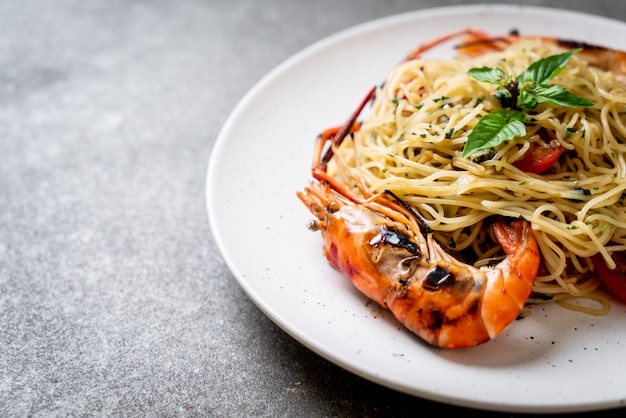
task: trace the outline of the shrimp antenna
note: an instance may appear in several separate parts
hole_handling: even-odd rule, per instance
[[[370,90],[357,108],[350,117],[341,128],[337,131],[335,135],[332,139],[332,145],[337,146],[341,144],[341,143],[350,132],[352,128],[355,124],[359,116],[369,101],[374,97],[376,90],[376,85],[370,89]],[[333,150],[331,146],[326,152],[321,161],[321,166],[325,168],[327,163],[330,161],[333,156]]]
[[[397,196],[396,194],[389,190],[385,190],[384,193],[391,196],[403,207],[412,215],[415,217],[420,225],[420,232],[427,234],[432,232],[432,230],[426,222],[424,218],[419,215],[414,209],[414,208],[409,205],[404,201]]]

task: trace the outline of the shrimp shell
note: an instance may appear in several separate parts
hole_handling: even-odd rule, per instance
[[[321,231],[324,243],[324,253],[329,262],[350,279],[357,289],[384,308],[390,310],[400,323],[431,345],[443,348],[459,348],[477,346],[495,337],[518,316],[530,294],[540,261],[539,251],[529,223],[520,219],[511,220],[499,219],[492,224],[494,234],[507,255],[496,267],[477,268],[460,262],[445,252],[429,233],[425,236],[409,227],[410,219],[402,222],[385,215],[368,203],[358,204],[345,199],[327,185],[315,182],[297,195],[318,219],[309,225],[312,230]],[[398,214],[398,219],[405,215]]]

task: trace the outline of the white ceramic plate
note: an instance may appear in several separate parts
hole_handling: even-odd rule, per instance
[[[508,327],[502,335],[484,345],[470,349],[447,351],[431,348],[400,327],[389,312],[382,312],[357,292],[347,280],[333,269],[322,255],[320,235],[307,230],[305,223],[312,217],[294,194],[308,183],[314,138],[321,129],[344,122],[370,87],[382,81],[388,71],[418,44],[469,25],[502,35],[515,28],[522,32],[559,36],[619,47],[626,35],[626,24],[588,15],[534,7],[483,5],[433,9],[389,17],[349,29],[323,40],[297,54],[268,74],[245,96],[228,119],[214,147],[208,171],[207,202],[210,223],[219,249],[240,285],[265,314],[297,340],[330,361],[369,380],[412,395],[462,406],[510,412],[558,412],[596,410],[626,405],[626,305],[615,303],[609,317],[594,317],[565,310],[552,305],[534,309],[531,316]],[[439,54],[450,55],[453,51],[442,49]]]

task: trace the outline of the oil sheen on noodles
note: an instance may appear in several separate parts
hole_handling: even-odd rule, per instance
[[[546,266],[536,279],[533,290],[570,308],[601,314],[608,312],[609,302],[593,293],[601,283],[592,273],[590,257],[600,252],[610,265],[609,250],[626,251],[626,208],[624,204],[624,192],[626,188],[626,128],[620,115],[626,108],[626,90],[613,74],[588,65],[586,61],[574,55],[554,81],[576,95],[593,102],[594,106],[583,108],[538,105],[527,128],[527,142],[510,141],[499,146],[488,156],[480,155],[460,158],[468,134],[481,116],[498,107],[494,85],[480,82],[467,75],[469,69],[475,67],[498,67],[515,76],[526,69],[532,62],[555,53],[553,47],[538,40],[516,42],[505,50],[469,59],[419,59],[407,61],[396,67],[377,91],[372,107],[352,141],[344,141],[329,166],[332,175],[337,164],[347,165],[354,178],[360,178],[371,194],[389,190],[414,207],[435,232],[436,239],[453,252],[472,251],[478,256],[477,265],[489,263],[497,256],[488,241],[487,219],[492,215],[523,218],[531,222]],[[512,164],[523,156],[533,141],[542,139],[547,134],[566,150],[551,170],[542,174],[526,173]],[[598,300],[603,308],[566,302],[572,298],[584,297]]]

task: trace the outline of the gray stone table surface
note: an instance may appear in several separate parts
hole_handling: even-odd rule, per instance
[[[226,266],[211,235],[205,205],[206,170],[213,144],[226,118],[246,92],[271,69],[302,48],[350,26],[384,16],[422,8],[474,2],[389,0],[385,1],[189,0],[3,0],[0,4],[0,416],[466,416],[472,410],[411,397],[366,381],[319,357],[283,332],[248,299]],[[565,0],[524,2],[590,12],[626,21],[626,2]],[[511,415],[485,412],[481,416]]]

